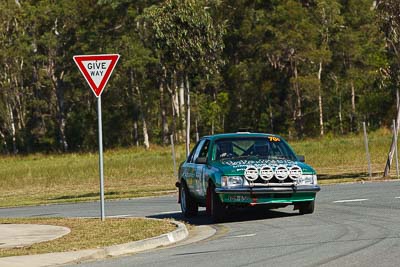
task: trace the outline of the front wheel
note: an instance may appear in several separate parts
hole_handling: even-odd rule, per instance
[[[218,195],[215,191],[215,189],[214,185],[211,184],[209,187],[208,193],[210,194],[210,213],[211,217],[214,222],[222,222],[224,219],[226,215],[226,208],[224,204],[221,201]]]
[[[307,201],[309,202],[305,202],[299,203],[299,210],[300,214],[312,214],[314,212],[315,206],[315,201]]]
[[[180,204],[182,212],[185,217],[192,217],[197,215],[198,211],[198,205],[194,199],[190,194],[186,184],[183,180],[180,185]]]

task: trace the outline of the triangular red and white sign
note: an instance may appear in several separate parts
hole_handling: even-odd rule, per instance
[[[100,96],[108,81],[115,66],[119,59],[120,55],[116,54],[104,54],[100,55],[77,55],[73,57],[73,58],[79,69],[88,83],[97,98]]]

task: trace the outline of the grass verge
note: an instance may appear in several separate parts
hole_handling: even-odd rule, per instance
[[[393,176],[385,177],[375,177],[369,178],[371,177],[363,176],[365,177],[346,178],[348,177],[336,178],[335,178],[320,180],[318,182],[319,185],[327,185],[343,183],[357,183],[374,182],[391,181],[400,180],[396,177],[391,177]]]
[[[64,226],[71,229],[70,233],[60,238],[50,241],[34,244],[30,246],[22,248],[4,249],[0,249],[0,257],[27,255],[55,252],[73,251],[78,250],[104,247],[119,244],[135,241],[157,236],[174,230],[176,226],[167,220],[154,220],[138,218],[111,218],[102,222],[98,219],[66,218],[9,218],[5,219],[0,219],[0,224],[8,223],[29,224],[38,224]]]

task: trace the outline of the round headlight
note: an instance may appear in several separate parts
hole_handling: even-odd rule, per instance
[[[275,175],[278,180],[282,181],[286,179],[289,175],[289,171],[286,166],[282,165],[280,165],[276,167],[275,171]]]
[[[273,178],[274,174],[274,172],[272,168],[273,167],[271,167],[267,165],[262,167],[261,167],[260,171],[260,175],[263,180],[268,181]]]
[[[245,170],[244,175],[247,180],[251,181],[255,181],[258,177],[259,173],[258,174],[258,169],[256,167],[252,166],[248,166]]]

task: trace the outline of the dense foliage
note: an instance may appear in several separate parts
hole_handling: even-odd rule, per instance
[[[256,131],[277,133],[292,138],[358,132],[362,121],[366,121],[370,128],[389,126],[396,113],[396,94],[399,82],[399,8],[398,1],[346,0],[152,0],[3,0],[0,4],[0,152],[7,153],[46,151],[74,151],[94,149],[97,145],[96,99],[72,60],[74,54],[120,53],[121,58],[102,97],[104,142],[106,147],[169,143],[169,137],[172,133],[176,141],[183,142],[187,132],[194,141],[197,135],[235,131],[246,128]]]

